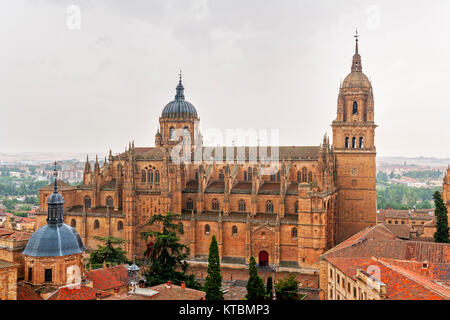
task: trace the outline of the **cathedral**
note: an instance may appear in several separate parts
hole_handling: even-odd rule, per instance
[[[243,147],[244,155],[240,160],[234,151],[232,158],[225,152],[238,147],[222,147],[224,161],[212,161],[176,162],[172,157],[172,152],[182,140],[193,153],[199,148],[204,149],[198,129],[199,117],[196,107],[185,99],[184,88],[180,77],[174,100],[165,106],[159,119],[160,126],[156,134],[154,147],[135,147],[133,141],[123,153],[113,155],[111,151],[101,167],[97,158],[93,167],[87,158],[82,184],[74,187],[58,180],[57,186],[64,198],[64,222],[75,228],[88,250],[97,248],[96,236],[111,236],[126,239],[125,247],[128,257],[141,256],[150,243],[141,238],[141,232],[150,228],[147,223],[153,214],[176,213],[176,222],[184,231],[179,237],[190,249],[190,260],[206,261],[212,236],[217,238],[222,263],[246,264],[252,255],[260,265],[318,269],[321,254],[364,228],[376,224],[376,161],[374,110],[374,100],[371,82],[362,71],[357,35],[350,73],[340,85],[337,103],[337,113],[332,125],[332,143],[326,134],[317,146],[277,147],[277,168],[269,173],[264,169],[268,163],[259,154],[254,162],[250,158],[250,147]],[[53,186],[47,186],[39,191],[40,209],[37,227],[45,225],[48,198],[52,196]],[[181,130],[182,136],[175,135]]]

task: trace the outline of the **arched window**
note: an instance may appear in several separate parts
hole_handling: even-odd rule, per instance
[[[94,229],[99,229],[100,225],[99,226],[99,222],[100,221],[96,220],[94,222]]]
[[[233,225],[235,226],[232,226],[232,236],[237,236],[238,234],[238,230],[237,226]]]
[[[296,201],[294,205],[294,209],[295,213],[298,213],[298,201]]]
[[[219,172],[218,179],[221,181],[225,180],[224,179],[224,175],[223,170],[220,170]]]
[[[190,198],[188,198],[186,204],[186,208],[189,210],[193,210],[193,200]]]
[[[219,206],[219,201],[217,199],[213,199],[212,202],[212,210],[214,210],[218,211],[220,207]]]
[[[269,213],[273,213],[273,202],[269,200],[266,203],[266,212]]]
[[[353,137],[352,140],[352,148],[356,148],[356,137]]]
[[[86,208],[90,208],[91,206],[91,198],[89,196],[85,196],[84,200],[84,204]]]
[[[123,222],[121,221],[119,221],[117,225],[117,230],[119,231],[123,230]]]
[[[308,173],[308,182],[310,182],[311,183],[313,179],[313,175],[311,171]]]
[[[345,148],[349,148],[349,137],[346,137],[345,140]]]
[[[250,168],[249,166],[247,175],[248,181],[252,181],[252,173],[253,171],[251,167]]]
[[[174,127],[170,127],[169,130],[169,140],[174,140],[175,138],[175,129]]]
[[[108,207],[112,207],[114,206],[114,202],[112,197],[110,196],[109,195],[106,199],[106,206]]]
[[[245,201],[241,199],[239,202],[238,207],[239,211],[241,212],[245,212],[246,210],[246,203]]]
[[[210,228],[209,224],[206,224],[204,230],[205,230],[205,234],[208,234],[206,235],[210,234]]]
[[[304,166],[304,168],[302,168],[302,182],[307,182],[307,170]]]
[[[363,137],[360,137],[359,140],[359,148],[363,148],[364,146],[364,144]]]
[[[291,230],[291,237],[292,239],[296,239],[298,235],[297,230],[296,226],[295,228],[294,226]]]
[[[182,222],[181,222],[179,223],[178,224],[178,229],[180,232],[184,232],[184,227]]]
[[[148,183],[151,184],[153,183],[153,170],[149,170],[148,173]]]
[[[160,174],[158,170],[155,172],[155,184],[159,184],[160,182]]]
[[[300,182],[301,180],[301,172],[299,171],[297,171],[297,181]]]
[[[75,228],[76,226],[76,221],[77,220],[73,219],[71,221],[71,227]]]
[[[244,181],[247,181],[247,171],[244,171]]]
[[[353,107],[352,114],[357,114],[358,112],[358,105],[356,101],[353,102]]]
[[[141,182],[144,183],[146,182],[146,177],[147,175],[145,171],[143,169],[142,171],[141,178]]]
[[[275,173],[274,173],[270,175],[270,181],[275,181]]]

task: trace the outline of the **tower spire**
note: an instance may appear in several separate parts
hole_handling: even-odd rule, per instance
[[[55,160],[54,165],[54,175],[53,173],[54,177],[54,193],[58,193],[57,180],[57,163]]]
[[[176,86],[176,91],[175,100],[183,100],[185,99],[184,92],[184,88],[182,84],[182,73],[180,69],[179,76],[179,83],[177,87]]]
[[[353,56],[352,66],[351,71],[354,72],[362,72],[361,57],[359,54],[359,45],[358,47],[359,39],[359,35],[357,29],[356,29],[354,37],[355,39],[355,52]]]

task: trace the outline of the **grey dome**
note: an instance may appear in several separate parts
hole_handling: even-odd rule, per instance
[[[85,249],[80,236],[75,229],[63,223],[64,224],[48,224],[43,226],[33,233],[26,246],[22,254],[34,257],[44,257],[65,256],[75,254],[82,253]]]
[[[176,92],[175,99],[167,104],[164,108],[162,112],[162,118],[180,118],[184,119],[189,118],[197,118],[197,112],[194,106],[189,102],[185,100],[184,92],[184,88],[180,79],[179,83],[176,88]]]

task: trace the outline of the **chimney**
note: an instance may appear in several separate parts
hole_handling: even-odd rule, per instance
[[[115,296],[118,296],[119,294],[119,289],[120,288],[116,287],[114,289]]]
[[[185,281],[182,281],[181,284],[181,289],[185,289],[186,285],[185,286]]]
[[[98,292],[96,294],[96,299],[99,300],[100,300],[101,294],[102,293]]]
[[[170,289],[171,287],[172,282],[169,280],[168,282],[167,280],[166,287],[166,288]]]

